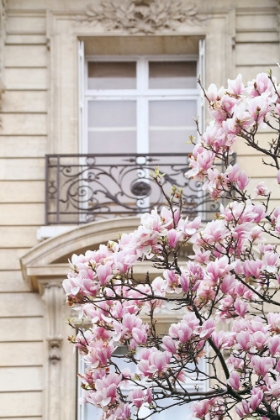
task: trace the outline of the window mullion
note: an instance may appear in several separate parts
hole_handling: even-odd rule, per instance
[[[85,88],[85,81],[87,81],[87,77],[86,70],[87,68],[84,55],[84,42],[79,40],[78,45],[78,65],[79,95],[79,103],[78,107],[79,123],[79,152],[84,154],[85,145],[87,142],[87,132],[87,128],[84,121],[85,111],[84,107],[85,105],[85,94],[84,96]]]
[[[204,39],[199,41],[199,58],[197,67],[198,71],[198,72],[197,76],[200,78],[202,86],[205,86],[205,41]],[[204,97],[200,96],[199,105],[199,113],[200,117],[199,122],[199,126],[201,133],[204,129],[206,116],[205,115],[205,108],[204,104],[205,102]],[[198,88],[199,90],[199,85]]]
[[[149,153],[148,123],[148,102],[147,97],[144,96],[147,91],[148,83],[148,61],[143,57],[137,60],[137,153]]]

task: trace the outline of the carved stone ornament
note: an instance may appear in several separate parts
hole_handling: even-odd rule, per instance
[[[50,360],[52,364],[56,364],[60,359],[61,361],[61,350],[62,338],[61,336],[57,336],[55,337],[50,337],[48,338],[49,346],[49,360]]]
[[[102,0],[98,6],[91,4],[86,7],[85,15],[76,17],[79,22],[100,23],[109,31],[116,30],[121,30],[133,34],[137,33],[152,34],[158,31],[171,30],[175,30],[180,24],[185,23],[198,26],[206,20],[206,16],[198,14],[196,5],[192,3],[185,5],[179,0]]]
[[[63,312],[62,309],[62,305],[64,301],[64,294],[60,283],[56,282],[45,282],[44,285],[43,301],[45,302],[46,306],[46,315],[47,339],[49,347],[49,360],[51,364],[57,364],[61,359],[61,347],[63,342],[61,333]]]

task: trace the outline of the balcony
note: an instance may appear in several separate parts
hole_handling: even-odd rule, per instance
[[[204,222],[212,219],[214,215],[219,209],[219,204],[214,202],[202,188],[201,182],[187,178],[186,173],[189,168],[189,157],[185,154],[157,154],[121,154],[69,155],[46,155],[46,225],[56,225],[79,224],[116,217],[133,216],[147,212],[156,207],[160,208],[166,201],[161,190],[150,174],[157,166],[163,174],[162,183],[165,193],[170,193],[173,185],[183,189],[183,213],[192,219],[199,214]]]

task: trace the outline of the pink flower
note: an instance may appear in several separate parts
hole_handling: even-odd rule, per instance
[[[265,197],[269,195],[269,193],[270,193],[268,189],[263,182],[261,182],[256,186],[255,190],[256,196],[260,195]],[[279,184],[280,182],[280,173],[279,176],[279,182],[278,179],[278,174],[277,176],[277,180]]]
[[[216,325],[215,321],[211,318],[209,319],[203,323],[201,330],[200,337],[204,339],[208,339],[212,334],[216,327]]]
[[[248,351],[251,346],[250,337],[250,335],[248,331],[241,331],[238,335],[237,333],[236,340],[237,342],[244,351]]]
[[[176,342],[169,336],[164,336],[162,340],[163,346],[167,351],[173,354],[175,354],[177,352],[178,342]]]
[[[166,280],[164,280],[160,277],[156,277],[153,281],[152,284],[152,288],[154,292],[157,296],[165,296],[166,292],[167,284]]]
[[[249,403],[252,410],[255,411],[257,407],[261,404],[263,397],[263,392],[261,389],[253,388],[251,392],[252,395],[250,399],[249,398]]]
[[[252,369],[253,367],[255,373],[259,376],[264,376],[273,368],[274,364],[275,363],[273,359],[269,357],[261,357],[257,355],[252,357],[251,361]]]
[[[211,410],[215,403],[215,398],[208,400],[197,401],[192,404],[191,408],[193,413],[196,418],[201,419],[208,419],[207,414],[208,414],[212,411]]]
[[[242,75],[240,74],[235,78],[237,79],[233,80],[228,79],[228,91],[233,94],[238,95],[242,94],[244,90],[244,85],[242,82]]]
[[[224,257],[215,259],[215,261],[211,262],[207,265],[207,272],[210,276],[213,282],[217,282],[219,278],[221,278],[225,276],[232,268],[232,266],[228,263],[228,259],[225,255]]]
[[[102,340],[98,340],[90,343],[90,347],[88,347],[88,353],[86,357],[85,355],[85,361],[91,363],[94,368],[99,367],[106,367],[111,357],[114,350],[115,350],[114,346],[105,342],[105,344]]]
[[[249,308],[249,304],[239,299],[238,298],[234,304],[234,307],[237,313],[242,317],[246,314]]]
[[[186,321],[181,321],[180,323],[176,324],[172,324],[169,329],[169,334],[171,337],[178,338],[181,343],[184,344],[191,338],[193,331],[193,330],[190,325],[188,325]]]
[[[168,245],[172,248],[176,248],[176,247],[178,243],[181,240],[182,234],[183,233],[174,229],[172,229],[167,232],[167,241]]]
[[[114,412],[113,416],[108,417],[108,420],[116,420],[114,419],[123,420],[130,420],[132,415],[131,412],[131,410],[128,404],[124,404],[121,402],[118,406],[116,410]]]
[[[125,331],[129,333],[132,333],[133,329],[138,328],[140,329],[142,326],[142,320],[134,314],[126,313],[123,318],[122,323],[123,326]]]
[[[189,291],[189,279],[187,273],[183,272],[182,273],[180,277],[180,283],[182,287],[183,292],[186,293]]]
[[[259,122],[257,123],[262,122],[269,110],[269,104],[266,97],[262,96],[259,96],[255,97],[249,101],[248,110],[254,121]]]
[[[198,175],[199,174],[205,174],[207,170],[211,168],[213,166],[215,158],[215,154],[212,152],[204,149],[204,150],[195,157],[193,153],[193,155],[190,160],[190,165],[192,169],[186,173],[189,179],[190,178]]]
[[[236,413],[240,416],[239,417],[243,419],[245,417],[250,414],[251,410],[250,406],[248,402],[244,400],[243,399],[241,405],[236,406],[235,409]]]
[[[210,85],[206,91],[207,96],[210,101],[213,102],[218,101],[223,97],[224,93],[224,88],[223,86],[218,89],[216,85],[214,84],[210,84]]]
[[[256,278],[259,278],[260,275],[263,267],[263,263],[261,260],[257,259],[258,260],[246,260],[243,265],[244,273],[246,277],[250,277],[252,276]]]
[[[230,274],[224,277],[220,286],[220,288],[221,292],[225,294],[230,293],[233,288],[235,287],[236,283],[236,281],[234,275],[230,275]]]
[[[142,328],[143,329],[137,328],[133,328],[132,331],[132,336],[135,341],[137,345],[145,344],[147,341],[147,334],[146,329]]]
[[[120,382],[121,382],[122,376],[115,373],[111,373],[102,378],[96,379],[95,384],[96,392],[90,392],[89,396],[85,399],[90,402],[97,406],[105,407],[111,404],[115,403],[117,396],[117,388]]]
[[[162,352],[153,348],[149,349],[144,349],[141,354],[141,358],[138,364],[138,368],[140,372],[142,372],[144,376],[152,377],[154,375],[160,375],[160,373],[167,369],[170,362],[171,357],[171,353],[167,351]]]
[[[248,184],[249,183],[249,179],[245,172],[241,170],[236,179],[236,183],[239,189],[243,191]]]
[[[113,277],[111,265],[111,262],[108,262],[104,265],[99,265],[96,270],[97,276],[101,285],[103,286],[110,281]]]
[[[214,343],[217,347],[217,348],[221,348],[224,344],[225,343],[227,342],[229,337],[226,336],[224,331],[220,331],[217,333],[214,331],[211,336],[211,338]]]
[[[165,278],[167,282],[167,286],[166,291],[169,292],[178,292],[180,291],[179,286],[179,282],[180,278],[178,274],[174,273],[176,272],[172,270],[165,270],[163,273],[163,277]]]
[[[268,334],[267,332],[265,333],[261,331],[255,331],[251,336],[251,340],[250,338],[251,344],[251,345],[256,347],[258,350],[262,350],[268,338]]]
[[[189,221],[187,217],[185,220],[181,219],[180,220],[178,224],[178,229],[182,231],[184,235],[185,238],[189,238],[195,234],[197,232],[201,222],[201,218],[200,217],[196,217],[193,221]]]
[[[280,338],[277,334],[276,336],[271,337],[268,341],[267,345],[272,356],[273,356],[277,353],[278,356],[280,352]]]
[[[214,243],[219,242],[222,240],[228,235],[228,231],[225,225],[223,220],[216,220],[209,222],[201,234],[203,238],[207,243],[212,244],[216,244]]]
[[[230,375],[230,377],[227,382],[233,389],[237,391],[239,389],[240,385],[240,375],[235,371],[233,371]]]
[[[274,91],[273,86],[269,78],[267,73],[259,73],[256,77],[256,79],[249,82],[248,83],[248,90],[250,94],[251,97],[255,97],[260,95],[264,93],[266,93],[269,95],[273,95]]]
[[[138,410],[145,402],[151,403],[152,399],[151,389],[147,389],[145,392],[143,389],[137,388],[135,389],[129,393],[128,400],[133,402],[133,403]]]
[[[265,270],[269,272],[269,273],[273,273],[277,271],[278,263],[279,259],[279,255],[277,253],[271,252],[265,252],[263,259],[264,266]]]
[[[173,208],[173,214],[170,209],[166,207],[163,207],[160,214],[161,219],[164,226],[169,229],[174,228],[176,228],[177,225],[181,215],[180,212],[179,208]],[[174,223],[175,221],[175,225],[174,227]],[[174,221],[173,219],[174,217]]]

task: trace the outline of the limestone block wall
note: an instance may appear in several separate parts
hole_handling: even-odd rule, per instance
[[[4,48],[1,52],[4,64],[3,79],[6,89],[1,101],[0,154],[0,355],[0,420],[38,420],[47,417],[47,403],[45,397],[48,380],[44,366],[48,357],[45,320],[46,316],[46,306],[38,292],[32,292],[30,286],[23,280],[19,259],[37,244],[36,233],[38,228],[44,224],[44,182],[45,176],[44,157],[47,152],[73,153],[78,151],[78,134],[77,104],[78,92],[76,44],[79,37],[108,34],[103,26],[78,24],[74,17],[85,10],[88,0],[1,0],[4,7],[0,23],[5,29]],[[280,61],[279,52],[279,12],[277,0],[262,0],[197,0],[198,9],[209,14],[205,25],[198,28],[191,26],[178,30],[178,33],[206,37],[206,83],[225,84],[228,77],[233,78],[241,71],[245,81],[254,77],[257,72],[272,68],[276,76],[280,76],[276,63]],[[276,199],[280,199],[280,194],[271,170],[261,168],[258,153],[237,144],[238,163],[247,169],[255,184],[265,179],[268,186],[277,192]],[[64,420],[75,420],[75,412],[66,404]],[[68,370],[64,369],[65,381],[72,381]],[[263,141],[267,141],[269,133],[263,132]],[[67,364],[75,363],[75,359],[68,357]],[[71,397],[65,395],[64,401]],[[98,0],[91,0],[94,5]]]
[[[234,45],[235,63],[236,75],[241,72],[244,82],[251,80],[260,72],[267,72],[270,68],[279,81],[280,78],[280,72],[277,64],[280,60],[279,37],[279,15],[275,8],[276,4],[270,3],[263,4],[257,9],[249,7],[253,5],[250,1],[245,5],[240,1],[235,13],[236,23]],[[241,143],[237,143],[236,150],[239,164],[248,171],[252,180],[251,185],[251,191],[260,182],[265,182],[267,186],[272,192],[271,209],[279,204],[280,190],[275,178],[276,171],[269,166],[264,166],[261,161],[260,153],[248,147]],[[275,137],[269,128],[262,128],[258,138],[261,144],[266,144]]]
[[[3,22],[6,26],[6,35],[4,53],[5,92],[2,97],[0,139],[0,322],[1,329],[0,346],[0,419],[16,419],[23,418],[37,420],[42,419],[43,354],[44,327],[43,323],[44,305],[40,296],[36,293],[32,293],[22,277],[19,259],[28,249],[36,244],[36,231],[44,222],[44,158],[47,142],[47,94],[48,84],[47,79],[48,51],[46,45],[46,19],[45,12],[39,11],[30,15],[19,10],[20,4],[8,4]],[[9,8],[16,8],[14,12],[8,13]]]

